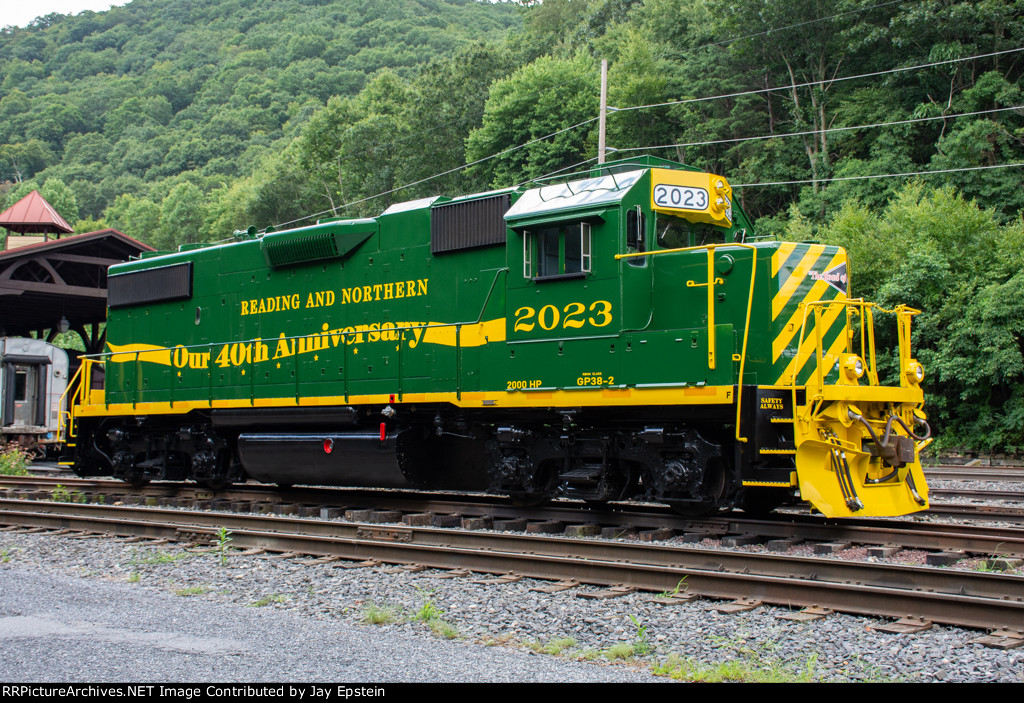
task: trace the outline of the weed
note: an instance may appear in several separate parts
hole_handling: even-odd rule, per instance
[[[133,566],[146,565],[151,565],[172,564],[182,560],[189,559],[193,555],[186,553],[174,553],[159,551],[154,553],[142,554],[135,552],[129,561],[129,565]]]
[[[539,651],[549,655],[558,656],[562,654],[567,650],[576,646],[577,642],[574,638],[556,638],[543,645]]]
[[[361,616],[361,621],[368,624],[379,625],[384,625],[394,623],[398,618],[398,612],[394,607],[386,605],[381,606],[373,603],[370,603],[365,607]]]
[[[196,586],[192,587],[189,587],[176,590],[175,595],[184,597],[198,595],[202,595],[210,591],[210,588],[206,586]]]
[[[856,654],[844,667],[844,672],[858,672],[853,676],[849,676],[846,680],[855,681],[861,683],[893,683],[904,682],[898,677],[893,677],[886,674],[882,668],[875,664],[864,659],[861,654]]]
[[[0,454],[0,475],[17,476],[25,476],[29,474],[27,467],[31,462],[31,455],[16,444],[9,444]]]
[[[76,503],[86,503],[87,499],[84,493],[79,490],[70,491],[61,484],[56,484],[54,488],[51,492],[51,500],[55,502]]]
[[[280,594],[270,594],[250,603],[249,602],[249,607],[264,607],[273,603],[282,603],[287,602],[288,598],[287,596]]]
[[[439,618],[435,618],[426,623],[434,635],[448,639],[455,639],[459,637],[458,630],[451,623]]]
[[[430,598],[425,598],[421,606],[413,616],[413,619],[427,622],[441,618],[444,614],[437,606],[434,600]],[[426,593],[432,595],[432,591]]]
[[[434,591],[420,590],[420,595],[425,598],[421,606],[410,619],[424,622],[435,635],[449,639],[453,639],[459,636],[457,629],[443,618],[444,613],[438,607],[432,598],[426,597],[433,595]]]
[[[633,658],[636,653],[634,645],[630,643],[622,643],[615,644],[607,648],[603,653],[606,659],[611,660],[625,660]]]
[[[216,549],[220,557],[221,566],[227,566],[227,552],[228,544],[232,541],[231,532],[222,526],[218,528],[216,544]]]
[[[6,563],[10,561],[10,558],[14,548],[5,548],[0,551],[0,563]]]
[[[140,581],[141,577],[140,573],[136,571],[132,571],[127,578],[128,583],[137,583]]]
[[[670,655],[662,662],[651,667],[652,673],[678,680],[709,683],[728,682],[763,683],[792,683],[811,682],[815,680],[817,655],[813,654],[802,664],[774,659],[763,659],[755,649],[747,648],[740,648],[738,658],[718,664],[706,664],[674,654]]]
[[[686,580],[689,576],[684,576],[677,584],[673,590],[669,591],[664,591],[658,594],[656,597],[661,598],[671,598],[677,596],[681,592],[685,592],[688,590],[688,586],[684,586]]]
[[[648,639],[647,626],[642,624],[640,619],[630,613],[629,617],[633,624],[638,629],[634,640],[633,647],[635,654],[639,656],[645,656],[653,652],[653,647]]]
[[[513,644],[515,641],[515,637],[509,633],[505,633],[495,636],[487,636],[480,641],[486,646],[497,646]]]

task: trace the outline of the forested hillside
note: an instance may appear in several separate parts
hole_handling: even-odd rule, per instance
[[[79,230],[108,225],[162,247],[227,238],[236,229],[312,221],[309,216],[376,214],[390,203],[436,193],[457,194],[521,182],[595,160],[600,58],[610,60],[608,138],[617,158],[647,152],[727,175],[761,235],[820,240],[847,246],[851,252],[854,292],[889,305],[903,302],[923,309],[915,324],[915,341],[928,371],[929,409],[945,443],[988,449],[1024,449],[1024,96],[1019,83],[1024,65],[1024,0],[545,0],[541,2],[487,3],[468,0],[291,0],[252,3],[239,0],[136,0],[106,13],[48,17],[33,27],[0,33],[0,179],[6,179],[6,203],[37,185]]]
[[[0,32],[0,176],[14,186],[6,203],[40,183],[68,221],[87,219],[77,230],[110,223],[139,238],[165,246],[223,236],[246,222],[213,223],[224,190],[264,162],[280,158],[311,116],[333,96],[354,96],[381,70],[411,80],[431,61],[442,61],[485,40],[503,41],[508,29],[522,24],[516,7],[463,0],[277,0],[268,3],[237,0],[138,0],[102,13],[85,12],[76,16],[49,15],[27,28]],[[274,197],[289,198],[292,192],[284,191]]]

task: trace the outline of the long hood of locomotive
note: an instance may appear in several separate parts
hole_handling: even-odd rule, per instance
[[[708,332],[704,311],[690,304],[661,306],[670,316],[643,308],[643,298],[679,300],[689,294],[699,306],[703,294],[686,287],[683,277],[703,275],[703,253],[665,257],[652,264],[650,291],[639,297],[618,278],[557,282],[536,290],[516,290],[501,249],[478,253],[466,271],[465,260],[432,258],[424,246],[396,257],[376,250],[343,266],[315,264],[279,271],[267,270],[254,255],[254,242],[198,251],[188,260],[194,268],[189,298],[112,310],[108,330],[106,403],[142,404],[150,412],[179,412],[204,405],[354,402],[353,395],[373,403],[393,396],[454,401],[458,404],[528,406],[542,404],[625,405],[730,404],[747,333],[747,384],[776,385],[805,382],[813,367],[814,320],[805,316],[806,302],[845,299],[849,277],[843,249],[810,244],[771,244],[759,249],[758,260],[769,275],[756,278],[754,315],[748,331],[744,331],[750,250],[731,252],[739,260],[719,290],[730,295],[717,312],[715,335]],[[835,305],[823,318],[824,348],[834,355],[843,344],[846,319]],[[706,362],[709,337],[724,360],[711,370]],[[186,255],[178,254],[157,269],[179,265]],[[648,327],[627,330],[630,314]],[[770,322],[766,313],[764,298],[771,298]],[[407,271],[398,281],[394,271]]]

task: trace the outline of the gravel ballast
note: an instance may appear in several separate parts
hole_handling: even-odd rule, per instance
[[[729,616],[716,611],[720,603],[704,599],[669,606],[651,603],[652,593],[637,593],[606,600],[581,599],[578,592],[598,590],[587,586],[549,594],[530,590],[549,583],[528,579],[502,584],[474,584],[485,575],[438,578],[446,572],[428,570],[415,572],[379,566],[343,569],[338,563],[310,564],[308,559],[276,559],[261,555],[191,551],[174,544],[150,545],[109,538],[80,538],[0,532],[0,652],[8,681],[328,681],[395,682],[670,681],[669,674],[683,680],[888,681],[1024,682],[1024,648],[1003,651],[971,643],[983,633],[939,626],[915,635],[893,635],[873,630],[884,621],[838,614],[810,623],[779,619],[786,609],[766,606]]]

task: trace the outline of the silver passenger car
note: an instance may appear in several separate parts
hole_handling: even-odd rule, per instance
[[[62,408],[61,402],[69,381],[69,358],[66,351],[43,340],[30,338],[0,338],[0,437],[4,443],[17,442],[22,448],[37,453],[44,453],[50,447],[56,445]]]

